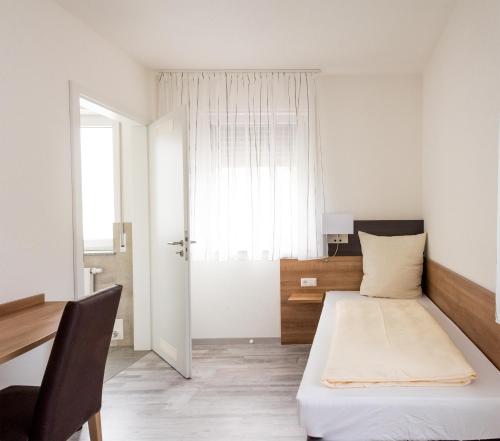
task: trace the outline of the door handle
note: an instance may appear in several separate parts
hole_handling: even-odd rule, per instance
[[[168,242],[168,245],[177,245],[182,246],[184,245],[184,241],[182,240],[178,241],[176,241]]]

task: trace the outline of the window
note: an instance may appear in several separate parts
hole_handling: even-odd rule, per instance
[[[294,158],[294,148],[297,126],[295,115],[281,113],[277,115],[263,114],[240,114],[237,121],[225,123],[234,119],[233,115],[227,118],[225,114],[219,115],[221,121],[210,123],[211,138],[210,146],[218,146],[222,151],[215,155],[221,163],[203,176],[203,167],[197,168],[198,178],[209,180],[202,183],[204,188],[211,188],[216,190],[199,198],[203,191],[198,188],[198,193],[193,201],[204,215],[193,220],[193,231],[202,247],[207,237],[216,238],[217,243],[225,243],[225,250],[216,249],[216,258],[225,255],[238,259],[266,260],[293,253],[294,232],[292,222],[295,201],[292,193],[292,182],[297,172],[297,164]],[[206,228],[207,220],[212,226],[211,230],[200,232]],[[193,256],[196,260],[199,256],[196,249]],[[218,209],[212,210],[215,205]],[[208,201],[208,207],[204,207]]]
[[[201,72],[189,73],[163,72],[159,80],[159,114],[171,112],[181,106],[187,106],[189,132],[190,232],[197,245],[192,248],[191,257],[195,260],[227,260],[231,259],[268,260],[285,257],[316,258],[323,253],[323,239],[319,225],[324,203],[319,132],[316,116],[316,78],[311,72]]]
[[[116,138],[118,133],[116,125],[113,121],[101,116],[82,116],[81,133],[82,210],[83,224],[84,252],[88,253],[97,252],[113,252],[113,225],[119,217],[119,158]]]

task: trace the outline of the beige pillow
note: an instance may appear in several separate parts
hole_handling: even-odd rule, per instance
[[[426,237],[426,233],[406,236],[378,236],[359,231],[359,235],[363,257],[363,270],[364,274],[360,289],[360,293],[365,296],[408,299],[419,297],[422,293],[421,284],[423,265],[423,255]]]

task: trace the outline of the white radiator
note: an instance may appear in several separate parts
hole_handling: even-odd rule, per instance
[[[102,273],[103,269],[101,268],[96,268],[92,267],[90,268],[84,268],[84,295],[87,296],[93,294],[95,291],[95,274]]]

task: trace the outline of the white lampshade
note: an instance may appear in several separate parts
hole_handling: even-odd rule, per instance
[[[354,223],[352,214],[345,214],[323,213],[323,219],[322,232],[324,235],[333,234],[353,234],[354,230]]]

